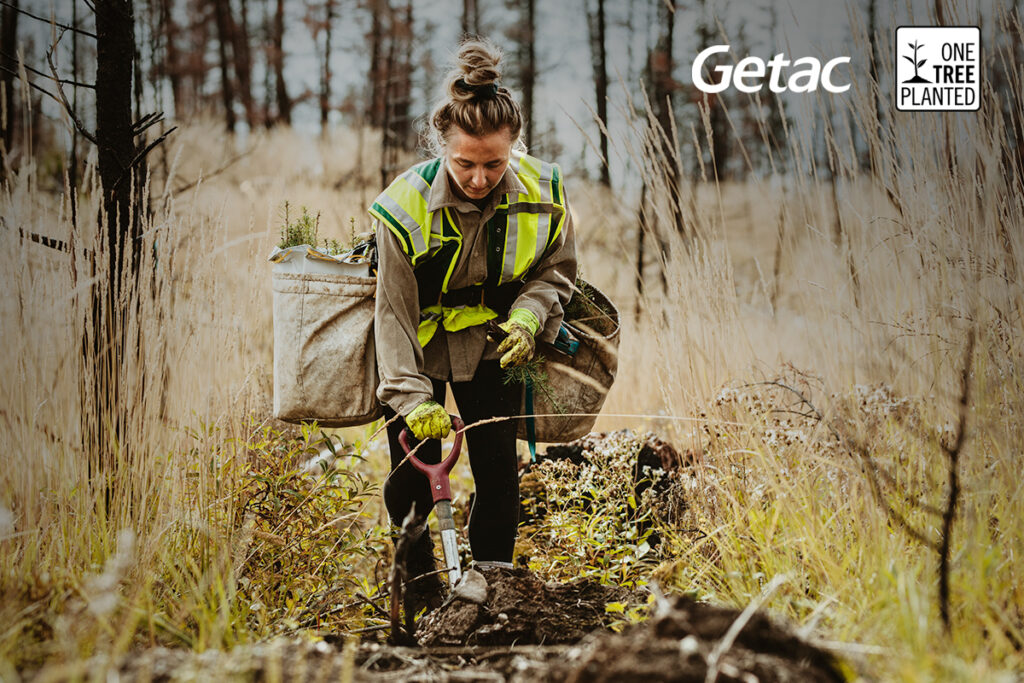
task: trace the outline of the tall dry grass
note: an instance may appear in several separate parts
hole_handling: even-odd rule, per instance
[[[736,604],[748,604],[777,575],[787,579],[768,604],[808,629],[854,645],[833,645],[884,680],[995,680],[1022,666],[1024,616],[1017,565],[1024,546],[1023,497],[1015,462],[1020,443],[1022,295],[1020,280],[1024,198],[1007,131],[1023,119],[1021,84],[1015,75],[999,93],[988,87],[981,112],[966,114],[899,114],[883,99],[887,124],[879,126],[869,84],[855,82],[848,98],[832,98],[839,119],[850,117],[872,152],[870,173],[840,129],[826,128],[827,158],[814,155],[808,123],[795,123],[778,153],[787,168],[741,186],[704,182],[678,193],[664,185],[664,166],[682,161],[664,157],[643,119],[619,146],[655,189],[651,240],[667,247],[648,271],[647,316],[624,336],[624,372],[611,397],[608,413],[665,412],[670,418],[646,420],[697,456],[690,509],[668,560],[657,573],[663,583]],[[940,551],[946,539],[950,546],[950,631],[941,623],[938,597]],[[1013,41],[990,42],[983,71],[1015,60]],[[942,532],[955,454],[960,490],[948,539]],[[615,225],[623,252],[636,240],[633,216],[627,215]],[[672,201],[680,205],[694,238],[677,234],[669,220]],[[622,290],[629,277],[619,264],[604,282]],[[1020,35],[1017,17],[1000,15],[999,32]],[[709,150],[710,139],[698,133],[693,144]]]
[[[858,82],[842,102],[874,153],[874,174],[861,167],[841,131],[827,130],[828,158],[814,161],[837,171],[836,188],[811,164],[810,131],[797,122],[777,154],[786,168],[742,184],[700,181],[676,191],[663,185],[641,112],[634,130],[613,142],[652,185],[652,225],[667,251],[649,254],[643,316],[634,320],[636,208],[570,175],[584,276],[611,294],[625,315],[621,371],[598,426],[654,428],[694,455],[687,517],[674,533],[667,531],[656,579],[665,586],[736,604],[747,604],[777,575],[786,579],[766,605],[841,650],[866,674],[884,680],[985,680],[1022,667],[1022,584],[1015,570],[1024,549],[1024,498],[1017,469],[1023,396],[1020,377],[1022,193],[1004,155],[1005,121],[992,109],[969,115],[893,115],[879,128],[866,84]],[[374,137],[346,131],[315,142],[285,129],[233,142],[212,123],[183,127],[152,164],[152,212],[140,253],[153,280],[139,298],[139,355],[123,370],[130,392],[131,429],[123,441],[112,506],[79,452],[81,347],[89,278],[82,265],[95,229],[96,190],[90,177],[80,199],[80,228],[72,229],[67,198],[41,190],[31,164],[10,180],[2,195],[2,316],[0,469],[0,677],[14,678],[16,667],[64,663],[157,641],[217,648],[291,627],[254,607],[253,592],[239,587],[238,548],[248,542],[241,496],[251,451],[270,412],[271,330],[268,264],[283,202],[321,212],[321,235],[343,239],[366,226],[363,209],[375,191]],[[964,345],[972,330],[976,340],[960,474],[963,487],[951,540],[952,633],[945,634],[937,612],[937,553],[893,523],[884,506],[895,509],[927,539],[938,539],[948,463],[943,448],[957,428]],[[387,465],[378,439],[364,448],[363,474],[379,478]],[[689,240],[665,228],[669,202],[678,201],[692,231]],[[58,252],[19,236],[18,229],[69,241],[72,253]],[[880,497],[869,486],[863,452],[885,477]],[[1019,82],[1003,93],[1021,117]],[[693,141],[709,147],[698,123]],[[365,439],[367,432],[344,433],[348,441]],[[361,511],[369,525],[379,510]]]

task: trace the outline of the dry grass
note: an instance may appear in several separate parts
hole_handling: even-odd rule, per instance
[[[845,146],[829,136],[835,166],[841,170],[834,204],[830,184],[803,169],[744,184],[700,182],[682,204],[700,242],[685,244],[655,223],[669,250],[664,261],[650,256],[643,317],[632,319],[636,215],[594,186],[571,178],[584,275],[611,295],[625,315],[621,371],[598,427],[648,427],[697,455],[685,532],[667,533],[655,578],[666,586],[737,604],[749,603],[774,576],[788,577],[767,605],[823,639],[837,642],[864,673],[882,680],[989,680],[1024,667],[1024,587],[1017,571],[1024,548],[1024,494],[1018,469],[1024,389],[1021,385],[1023,198],[1002,158],[1004,133],[993,113],[899,117],[885,140],[870,125],[864,93],[849,99],[859,125],[876,138],[878,176],[857,172]],[[308,141],[284,129],[233,144],[211,123],[176,132],[166,160],[154,159],[154,216],[143,245],[156,296],[143,298],[138,334],[143,355],[129,367],[132,421],[109,509],[78,451],[81,328],[87,283],[82,254],[91,247],[89,219],[73,234],[65,200],[37,189],[31,166],[10,181],[2,197],[0,391],[0,595],[0,678],[13,678],[14,667],[68,663],[97,652],[117,652],[155,641],[206,649],[309,625],[308,617],[325,594],[323,566],[302,569],[306,594],[275,583],[268,545],[301,543],[314,525],[357,511],[346,532],[368,533],[365,548],[348,550],[365,591],[375,589],[374,553],[386,547],[379,504],[343,501],[345,486],[381,480],[386,461],[380,438],[358,429],[338,434],[366,462],[345,461],[353,478],[329,484],[340,500],[295,526],[267,513],[267,526],[246,525],[253,463],[279,448],[296,456],[317,443],[266,434],[271,372],[270,292],[266,256],[276,240],[282,202],[321,212],[321,237],[341,239],[367,227],[364,210],[378,179],[358,176],[378,142],[342,130],[330,141]],[[977,337],[960,474],[963,494],[952,538],[952,633],[944,634],[936,606],[937,555],[891,522],[868,484],[856,443],[887,476],[881,498],[933,540],[940,520],[920,505],[943,507],[947,464],[942,448],[955,430],[964,345],[971,329]],[[73,254],[59,253],[18,237],[17,228],[73,241]],[[808,412],[791,391],[759,383],[776,378],[797,389],[821,411],[824,420],[785,411]],[[356,628],[370,617],[352,606],[338,611],[331,629]],[[244,148],[252,152],[176,196],[168,193],[224,166]],[[780,153],[806,158],[798,129]],[[643,150],[637,137],[616,141],[622,154],[637,156]],[[94,191],[82,197],[81,216],[95,215]],[[239,563],[239,547],[265,560],[269,565]],[[279,469],[275,486],[291,485],[290,473]],[[313,482],[301,505],[328,484]],[[1020,90],[1008,92],[1020,117]]]

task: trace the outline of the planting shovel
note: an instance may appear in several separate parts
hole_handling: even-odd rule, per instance
[[[408,442],[408,429],[403,429],[399,436],[399,441],[413,467],[425,475],[428,479],[440,529],[445,565],[448,575],[450,587],[454,588],[462,576],[458,552],[456,533],[451,503],[452,498],[449,479],[449,474],[458,460],[462,443],[462,430],[465,426],[463,421],[457,416],[451,416],[453,427],[456,431],[451,452],[441,463],[434,465],[426,464],[410,453],[411,449]]]

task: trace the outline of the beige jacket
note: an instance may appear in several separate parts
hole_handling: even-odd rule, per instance
[[[378,223],[375,227],[379,259],[375,319],[376,348],[380,381],[376,396],[399,414],[406,415],[422,402],[433,398],[430,378],[460,382],[471,380],[480,361],[498,358],[496,343],[487,341],[485,326],[479,325],[452,333],[440,327],[424,349],[417,340],[420,311],[417,281],[410,261],[392,232]],[[456,196],[450,186],[446,165],[442,166],[431,186],[428,210],[433,211],[449,206],[463,236],[463,248],[449,283],[449,291],[485,282],[487,274],[487,222],[493,215],[501,197],[506,192],[526,192],[513,170],[508,168],[481,208]],[[550,342],[555,338],[562,320],[562,309],[571,296],[577,268],[573,223],[570,211],[563,230],[540,262],[533,267],[512,307],[530,310],[540,322],[539,340]]]

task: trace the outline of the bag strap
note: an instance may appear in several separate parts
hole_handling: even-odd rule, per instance
[[[526,429],[528,445],[532,464],[536,464],[536,433],[534,417],[533,394],[533,386],[532,381],[528,376],[525,381],[525,394],[524,398],[526,415]]]

